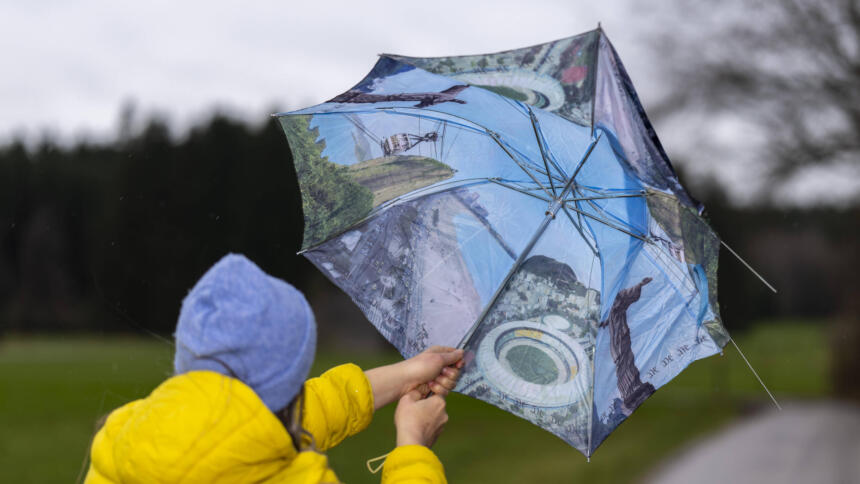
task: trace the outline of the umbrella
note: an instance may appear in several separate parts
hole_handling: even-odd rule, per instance
[[[720,240],[701,216],[702,207],[682,187],[639,102],[629,78],[606,35],[599,29],[576,36],[523,49],[476,56],[421,58],[382,55],[368,75],[352,89],[320,105],[277,115],[289,141],[301,191],[305,225],[302,254],[350,297],[385,338],[407,358],[434,344],[466,348],[467,360],[457,391],[490,403],[541,426],[589,457],[601,442],[649,396],[695,360],[720,352],[730,339],[718,316],[716,273]]]

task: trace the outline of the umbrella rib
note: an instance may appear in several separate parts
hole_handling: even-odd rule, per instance
[[[594,412],[595,408],[594,401],[594,389],[596,369],[596,336],[595,338],[594,347],[592,350],[591,367],[591,380],[589,402],[589,409],[590,413],[589,417],[588,434],[588,452],[587,457],[590,461],[590,456],[592,452],[592,444],[593,424]],[[598,256],[596,255],[592,258],[591,267],[589,271],[589,279],[588,284],[590,285],[593,272],[594,262]],[[586,299],[586,318],[588,315],[590,302]],[[598,306],[598,322],[600,318],[599,310]]]
[[[732,337],[729,337],[729,339],[732,343],[744,361],[752,372],[755,377],[769,396],[779,411],[783,410],[782,408],[761,378],[746,357]]]
[[[444,265],[447,260],[456,255],[456,252],[452,251],[446,255],[431,268],[427,271],[423,275],[416,285],[420,285],[429,277]],[[477,230],[462,243],[466,243],[478,236],[481,232],[481,230]],[[400,298],[392,304],[397,304],[407,298],[410,295],[406,294]],[[503,247],[510,255],[512,251],[507,247]],[[300,254],[311,249],[306,249],[298,253]],[[464,201],[458,199],[462,205]],[[485,229],[487,228],[485,223],[484,225]],[[512,259],[513,255],[511,255]]]
[[[624,233],[630,236],[638,239],[644,241],[642,242],[650,243],[650,241],[644,237],[640,235],[635,234],[627,230],[617,226],[613,224],[608,221],[571,206],[566,207],[586,217],[594,220],[608,226],[609,227]]]
[[[554,189],[552,193],[521,163],[507,148],[501,141],[498,134],[488,129],[487,130],[487,135],[496,142],[501,149],[516,163],[518,167],[522,170],[550,197],[555,197]]]
[[[500,233],[497,232],[487,218],[474,209],[472,205],[466,202],[460,194],[455,192],[454,197],[474,215],[482,224],[488,232],[499,244],[506,253],[514,260],[516,256],[513,250],[509,246]]]
[[[596,256],[599,253],[596,247],[596,239],[594,240],[595,246],[593,246],[585,235],[581,228],[583,224],[581,215],[577,209],[578,225],[573,219],[573,218],[567,209],[567,203],[563,202],[562,201],[561,206],[568,218],[586,242],[589,247]],[[578,166],[582,166],[589,157],[600,138],[598,135],[598,138],[592,140]],[[574,174],[569,183],[573,183],[576,174]],[[578,193],[578,185],[574,190]],[[574,200],[574,206],[576,203]]]
[[[477,133],[482,133],[488,129],[480,124],[458,115],[441,111],[423,108],[397,107],[376,107],[372,112],[383,112],[398,115],[422,118],[438,121],[445,121],[451,124],[472,130]],[[421,112],[432,112],[459,119],[465,121],[473,126],[449,120],[435,116],[431,116],[419,114]],[[398,112],[401,110],[417,110],[419,113]],[[335,112],[331,114],[337,114]]]
[[[541,190],[540,187],[533,187],[523,186],[524,183],[528,183],[526,181],[510,180],[504,180],[500,178],[498,179],[500,180],[512,183],[517,183],[520,185],[514,185],[521,190],[532,192],[537,192]]]
[[[570,200],[565,200],[565,202],[573,201],[574,204],[578,201],[585,201],[595,209],[605,216],[606,220],[595,217],[591,217],[609,226],[626,233],[648,243],[652,243],[652,241],[640,235],[638,236],[617,226],[607,223],[610,219],[616,219],[621,223],[627,225],[631,230],[635,230],[636,228],[629,224],[625,223],[617,217],[595,203],[591,200],[601,199],[624,198],[628,198],[645,196],[645,194],[641,192],[637,194],[626,194],[614,196],[588,197],[575,198]],[[577,209],[573,209],[582,215],[589,216],[586,212]]]
[[[381,112],[388,114],[407,116],[446,122],[453,125],[469,130],[475,133],[486,135],[493,139],[518,166],[550,196],[555,196],[531,173],[530,169],[564,183],[566,180],[548,171],[544,172],[537,166],[526,165],[515,157],[499,138],[499,134],[480,124],[458,115],[442,111],[424,108],[396,107],[377,107],[370,110],[334,111],[317,113],[313,115],[329,115],[370,114]],[[432,112],[466,121],[470,125],[452,121],[440,117],[418,114],[422,112]],[[289,113],[278,113],[273,116],[283,116],[294,115]],[[402,110],[415,110],[419,113],[399,112]]]
[[[461,116],[443,111],[423,108],[397,107],[379,107],[375,110],[408,116],[444,121],[444,119],[436,117],[423,115],[415,113],[402,113],[397,110],[417,110],[420,112],[432,112],[460,119],[475,126],[469,126],[459,123],[453,123],[468,128],[475,132],[485,134],[495,141],[510,158],[536,183],[550,196],[555,196],[554,190],[551,192],[542,184],[537,179],[522,162],[516,158],[500,139],[499,134],[484,126]],[[557,178],[547,169],[546,175],[551,178]],[[540,172],[539,168],[534,167],[535,171]],[[541,151],[543,154],[543,149],[541,145]]]
[[[645,196],[645,193],[639,193],[637,194],[630,194],[610,195],[602,196],[586,197],[570,198],[563,200],[566,203],[579,201],[598,200],[603,199],[626,198],[642,197]]]
[[[538,129],[536,117],[529,106],[528,111],[535,136],[540,152],[544,166],[547,172],[547,179],[548,179],[554,196],[558,196],[553,182],[553,177],[549,175],[550,171],[545,150]]]
[[[503,182],[497,178],[489,178],[488,180],[491,182],[504,187],[532,197],[543,201],[549,203],[553,200],[543,197],[542,197],[522,188],[507,184]]]
[[[541,175],[547,176],[551,176],[555,181],[561,185],[567,182],[567,179],[555,174],[548,173],[544,170],[538,166],[530,165],[530,163],[527,167],[537,173]]]
[[[533,118],[533,123],[535,126],[539,145],[541,145],[545,148],[547,159],[561,175],[559,178],[566,182],[566,172],[560,167],[549,149],[549,144],[543,134],[543,132],[540,128],[540,124],[533,112],[529,107],[528,109],[529,113]]]
[[[720,243],[746,267],[756,276],[758,277],[760,281],[766,285],[772,292],[776,294],[777,290],[769,283],[739,255],[720,238]]]
[[[579,222],[580,227],[584,225],[583,217],[580,213],[576,213],[576,217]],[[596,237],[592,229],[591,232],[592,237],[595,241],[595,246],[596,244]],[[563,205],[566,211],[567,207],[567,204]]]
[[[437,110],[424,108],[394,107],[379,107],[378,110],[415,109],[421,111],[427,111],[457,118],[472,124],[483,130],[483,132],[495,140],[506,153],[510,157],[525,171],[527,170],[523,163],[515,158],[508,148],[503,145],[498,134],[492,130],[467,118],[455,114]],[[538,166],[529,167],[549,178],[552,185],[552,178],[563,183],[567,181],[563,177],[553,174],[546,165],[547,159],[541,139],[538,133],[539,128],[534,125],[534,121],[532,121],[543,160],[547,172],[541,172]],[[411,114],[403,113],[401,114],[419,117],[424,117],[430,119],[441,119],[436,117],[424,116],[417,114]],[[551,157],[549,157],[549,161],[554,165],[559,172],[564,173]],[[533,116],[531,109],[525,106],[531,116]],[[472,129],[477,131],[476,127]]]
[[[588,153],[580,162],[576,168],[570,179],[575,179],[579,172],[583,167],[589,158],[588,154],[589,155],[601,138],[603,134],[601,131],[596,138],[589,147]]]
[[[586,185],[582,184],[578,184],[577,187],[582,190],[591,192],[603,195],[610,194],[639,194],[643,193],[643,189],[628,189],[606,188],[600,189]],[[653,192],[658,194],[661,192]]]
[[[515,109],[515,111],[524,116],[528,116],[523,108],[525,107],[524,103],[514,100],[503,95],[498,95],[503,99],[511,106]]]
[[[567,181],[559,197],[554,199],[553,203],[547,211],[546,216],[538,227],[533,235],[513,264],[500,285],[497,288],[490,300],[470,328],[464,335],[457,345],[457,348],[463,348],[473,334],[477,327],[484,319],[492,308],[506,286],[546,229],[551,221],[555,219],[556,212],[565,205],[558,198],[563,198],[574,188],[574,176]],[[593,151],[594,147],[600,138],[591,141],[584,154],[580,164],[585,162]]]
[[[422,195],[433,194],[439,193],[469,185],[492,181],[488,177],[473,177],[449,181],[431,185],[417,189],[382,203],[374,210],[374,214],[380,210],[400,201],[409,201],[415,199],[414,195]],[[461,183],[463,184],[452,187],[447,186],[450,185],[458,184]],[[441,187],[447,187],[442,190],[434,190]]]
[[[443,128],[442,146],[441,151],[442,156],[439,161],[441,161],[447,158],[444,148],[445,148],[444,143],[445,135],[447,131],[447,127],[448,123],[446,121]],[[449,144],[448,150],[447,154],[450,155],[451,151],[456,144],[457,138],[458,140],[459,134],[463,131],[459,130],[456,130],[453,140]]]
[[[565,214],[568,218],[572,224],[577,230],[583,239],[596,257],[598,253],[597,249],[593,246],[591,242],[585,235],[580,225],[575,222],[572,216],[565,206],[563,204],[562,208]]]
[[[520,254],[514,262],[502,282],[498,287],[481,313],[476,319],[474,324],[471,327],[464,335],[456,346],[458,348],[463,348],[479,325],[483,321],[510,280],[518,269],[540,237],[554,218],[554,215],[546,215],[534,234]]]
[[[597,211],[606,216],[607,220],[612,219],[628,227],[632,230],[636,230],[638,228],[627,223],[623,220],[600,206],[593,202],[593,200],[600,199],[623,198],[630,198],[630,195],[640,196],[644,194],[641,190],[634,194],[624,194],[628,196],[621,195],[613,197],[612,196],[606,197],[582,197],[582,201],[584,201],[594,208]]]
[[[409,197],[401,196],[384,202],[373,209],[365,216],[342,229],[328,236],[323,240],[299,251],[295,254],[300,255],[313,250],[335,238],[347,232],[368,221],[380,213],[380,212],[389,208],[398,202],[411,201],[418,197],[410,197],[421,191],[428,191],[445,185],[462,184],[423,194],[423,196],[437,194],[471,185],[481,184],[491,182],[487,177],[477,177],[451,181],[429,186],[408,193]]]
[[[515,148],[505,144],[507,151],[514,150],[512,151],[523,157],[528,163],[521,161],[520,160],[521,168],[532,170],[532,171],[545,176],[550,177],[560,186],[566,183],[567,179],[559,175],[548,172],[541,168],[538,164],[534,163],[526,156],[521,153]],[[491,136],[499,136],[499,135],[491,130],[487,130],[487,133]],[[497,142],[502,142],[500,136]],[[510,153],[508,153],[509,156],[514,156]]]
[[[567,179],[555,174],[549,173],[537,166],[531,166],[530,168],[536,172],[540,174],[548,177],[552,177],[555,181],[561,184],[566,183]]]
[[[585,199],[584,201],[591,206],[608,220],[614,220],[618,223],[627,226],[630,230],[634,230],[638,231],[638,228],[626,222],[616,215],[602,207],[598,205],[593,201],[589,199]]]
[[[371,138],[374,142],[379,143],[381,140],[367,128],[358,119],[354,119],[354,117],[349,115],[345,115],[346,118],[361,131]]]

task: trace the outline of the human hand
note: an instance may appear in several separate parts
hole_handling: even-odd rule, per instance
[[[449,347],[433,346],[421,353],[403,362],[406,378],[401,397],[416,388],[424,397],[431,392],[444,397],[455,388],[460,375],[460,369],[464,366],[463,350]]]
[[[418,390],[412,390],[401,397],[396,408],[394,418],[397,431],[397,446],[414,445],[421,445],[429,448],[433,445],[441,433],[448,418],[445,408],[446,404],[444,398],[440,395],[434,395],[425,399]]]
[[[417,389],[422,396],[426,396],[431,392],[444,396],[455,387],[460,374],[460,370],[463,366],[463,351],[448,347],[434,346],[413,357],[395,364],[375,368],[364,371],[372,387],[374,402],[374,408],[378,409],[401,398],[411,391]]]

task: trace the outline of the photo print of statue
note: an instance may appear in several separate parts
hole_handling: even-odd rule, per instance
[[[618,292],[610,310],[609,317],[597,326],[601,328],[608,328],[610,335],[610,352],[612,359],[616,366],[617,383],[621,398],[622,409],[627,416],[655,391],[654,387],[649,383],[643,383],[640,378],[640,372],[636,366],[631,344],[630,331],[627,322],[627,310],[634,302],[638,301],[641,295],[642,287],[653,281],[649,276],[636,285]]]

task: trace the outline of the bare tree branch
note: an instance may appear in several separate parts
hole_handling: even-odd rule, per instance
[[[695,48],[685,45],[669,50],[668,62],[673,70],[672,77],[681,80],[668,102],[651,110],[655,117],[685,113],[695,110],[716,114],[733,114],[747,120],[755,120],[766,138],[766,151],[761,154],[775,180],[784,181],[806,167],[844,163],[847,159],[860,164],[860,3],[856,0],[825,0],[744,1],[686,4],[692,14],[717,16],[715,31],[702,35]]]

